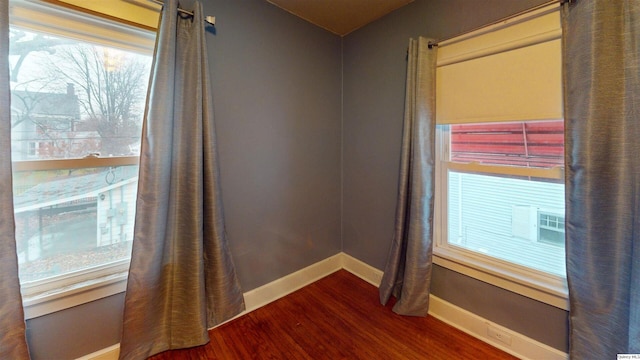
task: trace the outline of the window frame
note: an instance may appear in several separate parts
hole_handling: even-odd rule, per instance
[[[79,11],[61,7],[48,3],[39,3],[23,0],[11,0],[9,5],[10,11],[10,25],[34,31],[120,49],[141,54],[152,55],[154,50],[156,33],[150,30],[121,23]],[[21,284],[25,318],[30,319],[120,293],[125,292],[130,258],[117,261],[48,278]],[[138,165],[140,156],[124,156],[102,157],[88,156],[84,158],[41,160],[22,160],[13,162],[13,172],[55,170],[81,168],[93,168]]]
[[[449,244],[447,231],[448,197],[447,187],[449,170],[474,173],[481,173],[487,175],[507,175],[530,176],[542,178],[562,179],[564,175],[562,168],[543,169],[492,165],[485,165],[474,163],[456,163],[445,160],[449,154],[448,133],[444,126],[436,126],[435,163],[434,231],[433,254],[433,260],[435,264],[491,284],[520,294],[562,309],[568,310],[566,279],[558,276],[504,260],[496,258]]]
[[[564,310],[569,310],[567,283],[565,278],[459,247],[448,243],[448,204],[448,184],[449,170],[461,172],[500,176],[518,176],[564,180],[564,168],[529,168],[525,167],[454,162],[448,160],[450,132],[448,125],[497,122],[552,120],[562,120],[562,94],[556,102],[555,92],[545,92],[554,95],[541,104],[549,107],[540,108],[534,107],[535,112],[530,112],[530,106],[524,107],[525,111],[514,118],[510,113],[495,112],[491,113],[459,113],[450,109],[462,106],[467,99],[458,93],[448,93],[448,97],[439,97],[440,92],[454,89],[436,80],[435,178],[433,240],[433,263],[443,267]],[[557,42],[562,37],[558,4],[545,4],[531,10],[439,43],[436,76],[437,80],[442,67],[454,66],[470,60],[483,59],[493,56],[552,42]],[[484,110],[483,105],[476,102],[469,108]]]

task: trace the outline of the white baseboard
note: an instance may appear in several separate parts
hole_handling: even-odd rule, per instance
[[[500,325],[491,322],[477,315],[443,300],[431,294],[430,299],[429,314],[442,321],[468,334],[508,353],[521,359],[528,359],[535,360],[539,359],[552,360],[568,360],[568,354],[551,347]],[[510,345],[497,340],[489,335],[489,327],[510,339]]]
[[[378,288],[381,282],[383,273],[382,271],[363,262],[345,253],[341,253],[342,257],[341,264],[342,262],[342,268],[348,271],[366,281]]]
[[[567,354],[507,328],[489,321],[475,314],[454,305],[431,294],[429,314],[442,321],[480,340],[519,358],[526,359],[565,360],[569,358]],[[343,268],[375,286],[379,286],[383,272],[343,253]],[[507,335],[511,340],[511,346],[503,343],[489,336],[488,331],[489,327],[496,329],[499,333]]]
[[[522,359],[532,359],[565,360],[569,358],[567,354],[497,324],[491,322],[477,315],[458,307],[439,298],[431,295],[429,314],[442,321],[504,351]],[[281,298],[338,270],[344,269],[350,272],[373,285],[378,287],[382,278],[382,271],[375,268],[342,252],[331,257],[245,293],[246,310],[240,316]],[[82,357],[77,360],[117,360],[119,353],[119,343],[112,346]],[[511,338],[511,345],[507,345],[489,336],[488,331],[489,326]]]
[[[283,297],[312,283],[342,268],[342,260],[343,253],[340,253],[290,274],[257,288],[247,292],[244,295],[246,311],[239,316],[259,308]]]
[[[271,282],[248,292],[244,293],[245,304],[246,310],[233,318],[235,319],[281,298],[343,268],[342,261],[344,254],[340,253]],[[84,356],[76,360],[117,360],[119,355],[119,343],[114,345]]]
[[[111,346],[81,357],[75,360],[118,360],[119,354],[119,343]]]

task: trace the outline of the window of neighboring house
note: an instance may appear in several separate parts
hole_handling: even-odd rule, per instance
[[[31,141],[28,143],[27,158],[31,159],[36,158],[38,153],[39,143],[35,141]]]
[[[138,173],[138,156],[145,99],[151,61],[153,33],[45,6],[30,7],[12,8],[15,14],[10,28],[11,122],[15,220],[19,274],[27,317],[36,316],[121,291],[128,267],[133,231]],[[20,16],[22,10],[41,15],[54,22],[47,31],[43,24]],[[110,34],[124,36],[126,41],[115,39]]]
[[[558,211],[555,213],[548,213],[545,211],[538,211],[538,222],[537,226],[538,228],[537,241],[555,245],[564,248],[565,234],[565,220],[563,211]],[[564,275],[564,269],[561,274]]]
[[[553,305],[566,309],[565,251],[564,246],[564,124],[562,110],[560,23],[558,5],[541,8],[513,19],[446,42],[438,47],[437,88],[436,171],[435,260],[438,264]]]

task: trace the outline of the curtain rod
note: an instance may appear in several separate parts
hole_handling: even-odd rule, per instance
[[[204,20],[208,23],[213,26],[215,26],[215,16],[206,16]],[[186,10],[179,7],[178,8],[178,12],[194,17],[194,13],[191,11]],[[164,2],[160,0],[147,0],[154,3],[155,3],[159,5],[164,6]]]
[[[435,42],[430,41],[428,44],[429,49],[439,46],[440,43],[445,42],[463,35],[468,34],[486,27],[498,24],[516,17],[535,11],[554,4],[562,5],[566,3],[571,3],[576,0],[552,0],[539,5],[534,7],[517,13],[500,19],[476,28],[458,34],[452,37],[442,40]]]

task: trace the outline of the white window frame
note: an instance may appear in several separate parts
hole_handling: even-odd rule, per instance
[[[437,126],[436,131],[435,191],[433,260],[435,264],[516,293],[565,310],[569,309],[566,278],[558,276],[449,244],[447,230],[448,199],[447,188],[449,170],[490,175],[522,176],[553,179],[557,180],[565,178],[563,168],[546,169],[489,165],[474,163],[458,163],[448,161],[450,134],[446,126]],[[515,24],[521,23],[532,13],[475,31],[452,40],[453,43],[463,41],[478,34],[483,34]],[[469,53],[462,56],[484,56],[504,50],[501,45],[492,47],[481,53]],[[533,43],[542,38],[548,39],[560,37],[557,32],[546,32],[536,39],[532,37],[528,39]],[[534,11],[532,15],[545,14],[558,10],[557,4]],[[479,118],[472,122],[491,122],[486,118]],[[512,44],[505,43],[503,47],[508,48]],[[557,120],[557,118],[549,118],[545,120]],[[505,121],[505,119],[496,119],[496,121]]]
[[[449,153],[448,135],[443,128],[438,127],[436,131],[436,165],[434,231],[434,262],[438,265],[537,300],[566,310],[568,309],[566,279],[558,276],[507,261],[499,259],[449,244],[447,231],[448,197],[447,187],[449,170],[490,175],[504,175],[531,176],[540,178],[563,179],[562,169],[558,168],[546,169],[484,165],[473,163],[464,164],[444,160]]]
[[[11,0],[9,5],[10,11],[9,15],[10,25],[25,29],[83,41],[149,55],[153,53],[156,33],[151,31],[107,20],[96,16],[66,8],[61,8],[51,4],[26,0]],[[26,320],[120,293],[125,291],[129,265],[129,258],[24,284],[21,287]],[[78,159],[35,160],[17,161],[13,162],[13,171],[38,171],[79,168],[88,168],[138,165],[139,156],[121,156],[117,157],[90,157]]]

